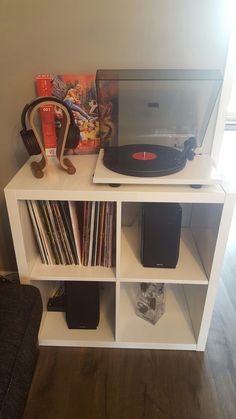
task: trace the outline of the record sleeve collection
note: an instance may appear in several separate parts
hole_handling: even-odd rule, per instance
[[[116,234],[115,229],[116,207],[114,202],[68,201],[28,200],[27,205],[34,233],[35,238],[43,264],[50,265],[69,265],[98,266],[111,267],[115,265]]]

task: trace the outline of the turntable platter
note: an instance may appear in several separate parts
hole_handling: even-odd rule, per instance
[[[183,169],[186,163],[186,158],[183,159],[180,151],[170,147],[158,145],[144,144],[139,144],[137,145],[127,145],[116,147],[111,147],[105,148],[103,160],[104,166],[115,172],[131,176],[148,177],[152,177],[168,175],[179,171]]]

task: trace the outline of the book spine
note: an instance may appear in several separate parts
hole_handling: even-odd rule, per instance
[[[85,265],[85,251],[86,233],[86,226],[87,208],[87,201],[84,202],[83,213],[83,222],[82,239],[82,265]]]
[[[111,266],[115,266],[116,264],[116,204],[117,203],[113,202],[113,213],[112,230],[112,257]]]
[[[69,206],[68,202],[64,201],[58,201],[59,209],[62,219],[62,220],[67,238],[68,243],[71,250],[71,252],[74,262],[76,265],[80,264],[80,256],[77,255],[77,250],[74,236],[73,231],[70,214],[69,211]],[[76,233],[79,234],[79,233],[80,232]]]
[[[94,230],[95,214],[95,201],[93,201],[91,205],[92,205],[91,212],[90,226],[89,229],[89,240],[88,261],[88,266],[92,266],[92,262],[93,248]]]
[[[65,265],[66,265],[66,261],[64,256],[62,246],[60,240],[59,233],[58,233],[51,206],[51,202],[48,200],[45,201],[47,214],[49,218],[51,226],[58,252],[60,261],[60,264]]]
[[[84,252],[84,266],[88,266],[89,256],[90,235],[91,218],[92,210],[92,202],[88,200],[86,209],[85,228],[85,233]]]
[[[99,219],[99,210],[100,202],[96,202],[95,204],[95,208],[94,225],[93,243],[92,256],[92,266],[96,266],[97,248],[98,237]]]
[[[102,266],[108,267],[108,240],[109,232],[108,233],[109,226],[109,207],[110,203],[108,202],[106,202],[105,209],[105,216],[104,233],[104,248]]]
[[[56,264],[60,264],[60,258],[57,249],[55,241],[49,218],[47,213],[45,201],[42,200],[38,202],[39,206],[39,207],[44,220],[44,222],[47,233],[50,240],[52,250],[54,257],[54,263]]]
[[[79,227],[79,221],[77,215],[76,206],[76,202],[72,201],[69,201],[68,206],[69,204],[69,211],[72,228],[73,234],[74,239],[75,243],[76,250],[78,263],[80,265],[82,264],[81,255],[81,239]]]
[[[44,145],[45,151],[47,156],[56,156],[56,139],[55,120],[54,107],[51,105],[45,105],[40,107],[40,111],[42,127],[43,134],[44,140]],[[37,92],[38,96],[51,96],[52,92],[51,91],[51,79],[50,75],[43,75],[45,74],[36,76],[36,84]]]
[[[43,264],[47,264],[47,262],[43,246],[42,241],[42,239],[37,221],[34,211],[32,203],[32,201],[28,200],[30,201],[26,201],[28,209],[30,216],[31,221],[33,228],[33,230],[38,247],[40,254],[41,260]]]
[[[39,204],[37,200],[33,201],[31,201],[36,220],[39,229],[42,245],[43,247],[46,260],[46,264],[53,264],[52,251],[50,244],[43,221],[39,208]]]
[[[100,225],[99,240],[99,244],[98,261],[98,265],[101,266],[102,266],[102,253],[103,249],[104,235],[104,230],[103,232],[104,224],[104,216],[105,206],[105,202],[101,202],[100,211],[101,211],[100,218]]]
[[[110,202],[109,209],[109,227],[108,232],[109,230],[108,243],[108,266],[111,267],[112,267],[112,246],[113,226],[113,202]]]
[[[66,264],[70,264],[69,265],[74,263],[73,258],[71,254],[70,248],[68,245],[67,236],[66,236],[64,227],[59,209],[59,205],[57,201],[51,201],[50,203],[56,226],[63,254],[64,255]]]

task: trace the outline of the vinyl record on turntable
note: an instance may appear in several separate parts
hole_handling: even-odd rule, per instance
[[[182,158],[182,154],[179,150],[169,147],[157,145],[143,144],[139,144],[135,145],[128,145],[117,147],[109,147],[104,150],[104,156],[103,161],[105,166],[109,169],[119,173],[131,176],[151,177],[154,176],[162,176],[171,174],[183,169],[186,163],[186,158]]]

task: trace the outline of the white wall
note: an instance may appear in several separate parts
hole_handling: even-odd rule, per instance
[[[35,97],[34,78],[36,74],[49,72],[59,74],[65,73],[94,72],[99,68],[214,68],[224,70],[228,38],[225,14],[227,0],[119,0],[115,1],[109,0],[36,0],[0,0],[0,34],[1,44],[0,49],[1,101],[0,105],[1,127],[0,183],[0,267],[11,269],[14,264],[14,259],[3,194],[4,187],[27,157],[19,136],[21,110],[25,103]]]

